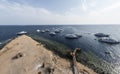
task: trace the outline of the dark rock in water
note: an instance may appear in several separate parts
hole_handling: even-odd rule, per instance
[[[97,34],[93,34],[97,37],[109,37],[109,35],[108,34],[100,33],[95,33]]]
[[[105,54],[110,54],[110,52],[106,51]]]
[[[110,38],[102,38],[97,41],[99,41],[104,43],[113,44],[119,44],[120,42]]]

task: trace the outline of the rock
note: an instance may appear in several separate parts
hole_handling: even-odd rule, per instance
[[[38,74],[42,74],[40,70],[38,73]]]
[[[23,57],[23,53],[20,53],[16,54],[13,58],[12,56],[12,60],[18,59],[22,57]]]

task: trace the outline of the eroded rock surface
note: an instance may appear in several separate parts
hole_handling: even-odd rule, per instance
[[[70,61],[66,59],[61,58],[45,48],[43,45],[35,41],[31,38],[25,35],[21,35],[23,36],[17,37],[17,38],[13,40],[9,43],[1,50],[0,51],[0,74],[73,74]],[[97,74],[92,70],[79,63],[77,63],[77,64],[79,71],[80,74]]]

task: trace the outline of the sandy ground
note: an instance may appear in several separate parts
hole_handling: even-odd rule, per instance
[[[17,38],[13,40],[9,43],[1,50],[0,51],[0,74],[73,74],[70,61],[69,61],[66,59],[61,58],[45,48],[44,47],[43,45],[35,41],[31,38],[25,35],[21,35],[23,36],[17,37]],[[79,63],[77,63],[78,69],[79,67],[79,71],[80,73],[78,74],[97,74],[92,70]]]

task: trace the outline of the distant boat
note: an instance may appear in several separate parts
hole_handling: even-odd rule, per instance
[[[0,41],[0,46],[2,44]]]
[[[18,32],[17,35],[21,35],[26,34],[28,33],[25,31],[20,31],[22,32]]]
[[[35,31],[40,32],[40,30],[38,29]]]
[[[51,30],[47,29],[46,28],[45,32],[49,32]]]
[[[41,30],[41,33],[45,33],[45,30]]]
[[[78,37],[82,37],[82,35],[80,34],[74,34]]]
[[[78,39],[78,36],[74,34],[67,34],[66,33],[65,38],[70,39]]]
[[[55,32],[56,33],[60,33],[62,31],[60,29],[56,29]]]
[[[52,30],[55,30],[55,28],[52,28]]]
[[[109,35],[108,34],[100,33],[95,33],[97,34],[93,34],[97,37],[109,37]]]
[[[54,36],[57,34],[54,32],[50,32],[49,35]]]
[[[59,28],[58,29],[58,30],[63,31],[63,29]]]
[[[119,44],[120,42],[110,38],[102,38],[97,41],[99,41],[104,43],[113,44]]]

